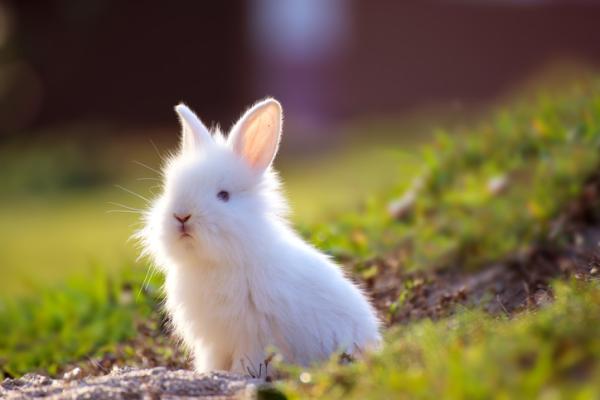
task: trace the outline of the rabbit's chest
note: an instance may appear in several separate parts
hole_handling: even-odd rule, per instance
[[[256,307],[253,295],[245,280],[238,277],[230,278],[208,274],[201,275],[193,273],[188,275],[180,274],[167,279],[167,304],[173,311],[178,312],[183,320],[190,321],[196,321],[204,325],[221,326],[225,328],[230,328],[248,318],[252,318],[256,312]]]

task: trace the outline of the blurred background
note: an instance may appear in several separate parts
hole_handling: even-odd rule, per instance
[[[135,262],[135,245],[127,242],[139,217],[133,212],[115,212],[122,204],[135,209],[146,207],[143,198],[152,197],[161,157],[176,146],[178,127],[172,106],[183,100],[207,123],[228,129],[248,105],[268,95],[278,98],[285,108],[284,146],[276,164],[282,171],[297,223],[321,220],[332,213],[354,208],[373,193],[409,180],[420,168],[419,144],[426,143],[438,127],[461,126],[484,114],[489,107],[541,81],[560,81],[596,69],[600,61],[600,2],[579,0],[395,1],[365,2],[337,0],[259,0],[219,2],[173,1],[126,2],[113,0],[0,1],[0,273],[3,277],[0,290],[7,294],[27,291],[39,283],[94,269],[112,269]]]

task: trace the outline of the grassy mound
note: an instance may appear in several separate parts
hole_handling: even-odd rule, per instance
[[[594,81],[572,86],[560,95],[540,96],[535,100],[524,101],[498,113],[490,122],[467,132],[440,133],[436,142],[422,151],[427,166],[417,181],[408,190],[400,184],[385,195],[372,199],[360,213],[342,216],[338,220],[305,230],[317,245],[337,256],[366,259],[377,256],[393,248],[401,248],[401,262],[407,270],[426,269],[451,265],[474,268],[512,253],[524,250],[549,230],[549,224],[567,202],[578,195],[586,178],[590,176],[600,164],[600,82]],[[389,217],[388,202],[403,192],[408,206],[399,221]]]
[[[552,304],[536,312],[518,315],[513,319],[503,318],[495,319],[476,311],[467,311],[438,322],[424,321],[389,332],[388,344],[384,352],[365,361],[344,366],[332,362],[324,368],[309,371],[291,370],[292,378],[278,388],[290,399],[318,398],[337,399],[418,399],[561,398],[593,399],[600,395],[600,283],[556,283],[554,289],[556,299]],[[275,393],[264,392],[265,398]]]
[[[440,136],[436,144],[426,149],[427,170],[400,202],[405,207],[394,221],[386,215],[383,201],[375,202],[360,215],[350,217],[335,227],[322,226],[317,237],[323,247],[333,249],[337,255],[361,258],[351,264],[366,281],[383,272],[374,259],[382,258],[382,252],[395,259],[393,263],[405,271],[450,267],[463,270],[476,270],[508,256],[528,253],[533,246],[560,247],[573,238],[562,231],[559,215],[574,198],[582,196],[586,181],[600,165],[600,99],[597,82],[576,86],[559,96],[539,98],[536,102],[522,104],[501,113],[489,124],[469,133]],[[426,320],[390,330],[383,353],[349,366],[339,366],[335,359],[326,366],[308,370],[290,369],[291,379],[279,386],[279,391],[264,391],[264,398],[275,395],[290,398],[568,398],[597,398],[600,394],[600,338],[598,330],[600,314],[600,285],[593,278],[588,282],[555,283],[548,293],[554,293],[555,301],[540,310],[522,313],[514,317],[494,317],[477,310],[465,310],[437,321]],[[585,216],[598,226],[600,202],[594,194]],[[402,302],[413,289],[409,280],[393,307]],[[597,274],[597,266],[590,265],[591,271]]]

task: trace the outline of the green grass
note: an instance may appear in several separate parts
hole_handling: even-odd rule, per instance
[[[424,269],[447,265],[476,268],[489,262],[526,249],[547,232],[549,223],[566,203],[578,194],[584,181],[600,164],[600,83],[594,81],[570,87],[561,94],[552,96],[540,95],[535,99],[527,99],[499,112],[486,123],[464,132],[439,133],[436,142],[423,151],[424,168],[416,185],[416,199],[409,213],[399,221],[392,219],[387,210],[387,204],[407,191],[405,181],[392,186],[380,196],[371,198],[359,213],[341,214],[332,222],[304,227],[319,247],[327,249],[336,256],[367,260],[393,248],[402,250],[402,265],[408,269]],[[493,180],[505,180],[503,190],[492,190]]]
[[[144,276],[137,271],[122,268],[119,274],[108,275],[105,271],[97,270],[95,274],[88,274],[84,277],[74,278],[59,286],[40,288],[36,295],[12,300],[5,297],[0,301],[0,329],[3,333],[0,337],[0,375],[19,376],[31,370],[55,374],[63,364],[88,357],[110,350],[117,344],[136,336],[135,321],[148,317],[157,304],[158,293],[158,284],[156,280],[146,281],[144,295],[140,291]]]
[[[135,259],[135,249],[132,243],[126,243],[132,232],[131,224],[135,223],[136,217],[131,214],[107,214],[106,211],[115,207],[108,204],[109,199],[126,201],[121,194],[114,191],[95,191],[70,196],[46,197],[42,201],[35,199],[5,202],[0,209],[0,241],[5,246],[0,254],[0,271],[5,278],[0,284],[0,289],[5,297],[34,293],[39,286],[49,286],[73,275],[85,275],[96,269],[103,268],[108,272],[116,270]]]
[[[367,261],[396,248],[400,264],[406,269],[430,269],[446,265],[474,268],[523,250],[545,236],[550,221],[581,188],[581,183],[600,163],[600,83],[586,82],[555,95],[519,102],[474,129],[439,135],[438,140],[423,151],[348,149],[333,156],[304,163],[282,163],[281,167],[296,214],[295,219],[308,239],[333,256],[354,260],[357,274],[371,274]],[[139,207],[142,202],[102,184],[84,193],[71,188],[53,196],[9,196],[1,201],[1,211],[0,240],[9,249],[0,253],[0,271],[6,279],[1,282],[0,329],[8,333],[0,337],[0,367],[14,376],[36,369],[55,371],[61,363],[92,355],[135,335],[134,320],[148,317],[157,293],[128,300],[119,295],[124,284],[139,289],[145,273],[144,266],[130,267],[135,251],[124,243],[135,217],[105,215],[110,200]],[[440,323],[423,322],[389,335],[385,352],[380,356],[344,369],[333,366],[311,370],[312,384],[291,383],[282,389],[292,397],[325,394],[329,397],[380,398],[398,392],[419,397],[487,398],[497,388],[499,397],[510,398],[516,393],[576,394],[580,389],[584,398],[598,372],[596,362],[585,364],[582,388],[572,386],[568,371],[582,359],[598,359],[597,331],[600,299],[597,285],[557,286],[558,302],[550,308],[509,321],[485,318],[476,311],[468,311]],[[404,193],[419,170],[422,182],[411,211],[401,220],[392,219],[387,210],[388,203]],[[502,175],[508,184],[502,191],[489,190],[490,181]],[[73,273],[82,277],[67,284],[53,285]],[[357,194],[365,199],[356,212],[346,211],[354,206]],[[123,179],[141,190],[130,173]],[[562,340],[569,334],[578,339],[573,345]],[[10,293],[30,293],[17,299]],[[33,283],[25,288],[28,275]],[[69,178],[60,185],[72,185]]]
[[[546,240],[551,221],[569,201],[579,194],[584,182],[600,165],[600,94],[598,81],[577,85],[557,96],[540,96],[534,102],[529,99],[501,112],[487,123],[469,132],[440,135],[436,143],[425,150],[426,163],[411,212],[399,221],[393,221],[386,212],[385,204],[402,192],[401,187],[391,188],[386,195],[371,201],[359,214],[342,216],[337,224],[322,224],[317,231],[307,229],[320,246],[339,256],[369,260],[395,247],[401,265],[408,270],[452,265],[464,268],[475,268],[525,250],[537,242]],[[600,287],[598,282],[565,284],[557,282],[555,289],[557,301],[547,308],[510,319],[495,319],[476,310],[465,310],[448,319],[435,322],[425,321],[390,331],[383,353],[350,366],[339,366],[336,361],[308,370],[290,369],[293,378],[278,387],[287,398],[369,399],[384,398],[448,398],[452,399],[569,398],[591,399],[600,397]],[[500,176],[507,184],[502,190],[490,190],[490,181]],[[372,271],[367,263],[356,262],[357,273],[367,275]]]
[[[597,399],[600,394],[600,283],[572,282],[555,284],[556,301],[542,310],[519,315],[513,319],[489,317],[477,311],[466,311],[438,322],[424,321],[388,332],[385,351],[362,362],[341,366],[334,361],[325,366],[306,371],[296,368],[289,368],[291,378],[277,387],[289,399],[323,398],[330,399],[533,399]]]

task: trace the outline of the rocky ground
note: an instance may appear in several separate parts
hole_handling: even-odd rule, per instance
[[[172,371],[162,367],[146,369],[116,369],[107,375],[95,377],[79,378],[76,373],[72,374],[61,379],[52,379],[42,375],[28,374],[19,379],[11,380],[6,380],[0,384],[0,398],[11,400],[36,398],[57,399],[168,399],[204,398],[217,399],[247,399],[254,397],[255,389],[261,382],[251,378],[216,372],[208,374],[197,374],[188,370],[180,370]]]

